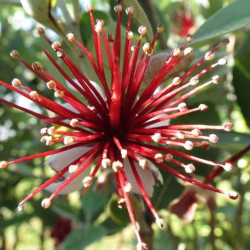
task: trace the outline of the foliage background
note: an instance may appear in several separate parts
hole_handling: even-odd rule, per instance
[[[83,196],[78,192],[57,199],[49,210],[42,209],[40,205],[43,194],[38,195],[28,203],[24,213],[20,214],[16,211],[17,203],[52,173],[40,158],[28,163],[24,162],[0,172],[0,249],[56,249],[54,240],[50,235],[58,219],[63,218],[70,219],[72,232],[57,249],[112,249],[134,249],[135,240],[125,211],[117,209],[116,204],[117,198],[114,193],[112,182],[109,178],[106,184],[97,183],[87,195]],[[176,24],[173,20],[174,13],[182,7],[188,13],[193,12],[196,27],[201,27],[195,35],[194,45],[197,57],[220,40],[221,35],[227,34],[231,41],[225,52],[221,50],[218,55],[228,57],[228,65],[216,71],[223,79],[220,85],[204,91],[191,100],[192,104],[201,102],[209,105],[209,111],[204,115],[195,115],[188,117],[193,121],[202,121],[202,123],[219,124],[230,121],[234,124],[235,132],[229,134],[218,133],[221,141],[208,151],[196,151],[197,154],[222,162],[250,143],[249,127],[250,123],[250,51],[249,42],[250,4],[248,0],[237,0],[231,6],[229,0],[185,1],[169,0],[139,1],[153,29],[159,22],[165,25],[165,31],[157,45],[157,51],[169,51],[180,43],[182,39],[171,30]],[[232,188],[238,191],[241,197],[236,201],[231,201],[216,194],[216,211],[210,211],[205,204],[200,203],[192,223],[187,224],[168,212],[167,208],[170,202],[181,194],[183,187],[172,177],[164,173],[165,184],[157,189],[154,198],[154,203],[167,224],[161,231],[153,223],[155,249],[250,249],[250,214],[249,169],[249,153],[237,163],[233,172],[224,174],[216,179],[216,186],[223,189]],[[45,85],[36,79],[32,74],[16,61],[9,57],[9,51],[16,48],[28,62],[39,61],[49,70],[53,71],[41,51],[40,46],[47,46],[36,33],[37,22],[25,12],[20,1],[0,0],[0,79],[9,83],[15,76],[28,83],[52,98]],[[20,112],[0,103],[0,160],[15,158],[44,150],[39,141],[41,124],[35,119],[24,113]],[[61,35],[70,31],[77,33],[91,50],[92,42],[85,11],[86,1],[58,1],[53,4],[52,14],[66,24],[61,30]],[[102,17],[111,28],[113,21],[112,7],[115,1],[94,0],[93,4],[98,10],[98,17]],[[32,104],[3,88],[0,88],[0,96],[28,106]],[[54,28],[44,12],[34,18],[51,28]],[[83,70],[88,70],[88,65],[79,60],[72,48],[68,48],[68,53],[73,55]],[[66,14],[63,10],[63,6],[67,7],[71,15],[76,18],[76,25],[71,25]],[[63,42],[67,46],[63,38],[52,31],[48,30],[50,37]],[[46,10],[48,1],[36,1],[36,6],[41,5]],[[142,11],[135,21],[140,24],[145,17]],[[136,0],[127,1],[133,4],[138,4]],[[208,174],[203,170],[198,173],[202,175]],[[39,108],[31,106],[34,110]]]

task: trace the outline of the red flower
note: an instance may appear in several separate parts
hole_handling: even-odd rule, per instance
[[[49,151],[13,160],[0,162],[0,169],[12,164],[33,159],[40,157],[51,156],[48,162],[57,173],[27,196],[18,206],[19,211],[24,210],[24,203],[45,188],[53,193],[42,201],[42,206],[46,208],[50,207],[52,200],[59,194],[65,194],[80,188],[82,184],[86,188],[91,186],[96,175],[100,168],[112,168],[117,185],[117,190],[121,199],[125,204],[138,241],[138,249],[146,249],[145,245],[141,239],[131,204],[129,193],[133,191],[141,194],[152,213],[157,224],[162,228],[163,224],[150,199],[155,181],[162,181],[158,168],[168,171],[175,176],[196,186],[226,195],[233,199],[237,198],[237,193],[221,190],[196,180],[190,174],[196,170],[192,162],[198,162],[211,167],[218,167],[224,170],[232,170],[232,164],[222,164],[197,157],[174,149],[180,147],[189,151],[196,147],[202,147],[207,149],[210,143],[217,143],[218,137],[212,133],[208,136],[202,134],[202,130],[222,130],[229,131],[233,128],[231,124],[225,124],[221,126],[203,125],[199,123],[168,125],[171,119],[197,112],[207,111],[207,105],[201,104],[197,107],[188,109],[184,101],[199,91],[210,85],[219,83],[219,76],[213,76],[211,80],[197,86],[202,80],[202,76],[216,67],[226,63],[225,59],[221,59],[204,69],[200,68],[204,62],[212,60],[215,52],[223,45],[228,44],[228,39],[223,40],[183,74],[175,77],[165,86],[164,81],[194,50],[186,45],[193,39],[189,35],[180,47],[173,50],[167,61],[160,63],[161,67],[156,69],[151,81],[147,86],[142,86],[142,82],[147,71],[157,37],[164,29],[160,24],[152,41],[142,46],[142,39],[147,31],[144,26],[139,26],[139,38],[135,46],[131,46],[134,36],[130,29],[133,12],[133,7],[127,7],[127,27],[124,52],[121,56],[121,24],[122,6],[119,4],[114,7],[117,14],[117,23],[115,36],[107,36],[104,29],[104,21],[100,19],[95,22],[91,5],[87,6],[91,22],[96,56],[96,60],[89,50],[75,38],[72,33],[68,34],[67,38],[74,43],[85,53],[97,76],[102,90],[83,73],[73,62],[63,50],[59,42],[52,42],[46,35],[42,28],[38,28],[38,33],[46,39],[74,77],[72,78],[53,58],[47,50],[42,48],[50,61],[67,81],[83,96],[84,101],[75,96],[72,92],[46,71],[40,63],[36,62],[30,65],[21,57],[17,51],[12,51],[11,56],[17,59],[44,81],[55,94],[55,98],[60,98],[64,104],[48,99],[40,93],[22,84],[17,78],[12,81],[12,86],[0,80],[1,85],[20,94],[54,114],[53,116],[47,116],[17,105],[1,98],[0,101],[30,114],[53,126],[41,130],[42,137],[40,141],[49,146],[56,144],[63,145]],[[110,72],[104,71],[103,52],[103,46],[107,57]],[[169,166],[168,162],[175,164],[180,171],[175,170]],[[94,170],[90,172],[90,166],[94,166]],[[111,74],[110,80],[107,73]],[[62,126],[68,128],[62,130]]]
[[[195,31],[196,30],[195,21],[193,13],[189,10],[187,10],[183,7],[184,8],[179,9],[175,12],[174,13],[172,18],[174,23],[174,28],[173,26],[172,31],[182,37],[184,37],[189,34],[193,34]]]
[[[70,219],[69,219],[62,218],[57,220],[51,232],[51,237],[54,238],[55,238],[55,246],[57,246],[61,244],[67,236],[72,230],[71,221]]]

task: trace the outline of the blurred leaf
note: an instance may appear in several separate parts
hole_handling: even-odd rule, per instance
[[[54,201],[51,210],[52,210],[57,214],[64,218],[70,218],[74,219],[78,217],[77,214],[77,213],[73,207],[69,204],[65,202],[59,201]]]
[[[12,226],[18,224],[22,224],[20,223],[26,222],[34,216],[36,215],[34,214],[28,214],[24,213],[11,219],[1,219],[0,222],[0,232],[4,231],[7,227]]]
[[[235,147],[242,148],[247,146],[250,142],[250,134],[240,133],[234,132],[216,131],[217,136],[218,134],[219,140],[216,144],[212,144],[213,147],[227,148],[231,148]]]
[[[226,7],[221,9],[208,19],[198,30],[194,35],[194,43],[200,42],[209,39],[228,33],[241,28],[245,26],[250,23],[250,0],[237,0],[230,4]]]
[[[250,127],[250,108],[249,110],[250,104],[250,76],[249,67],[250,49],[249,45],[250,41],[250,34],[249,32],[247,36],[244,40],[236,53],[235,66],[233,70],[233,84],[237,98],[237,101],[242,111],[244,117],[249,127]]]
[[[89,226],[84,226],[82,229],[74,231],[66,238],[64,246],[64,250],[82,250],[87,246],[96,241],[100,240],[105,234],[105,230],[103,227],[99,226],[87,225]]]
[[[201,11],[201,12],[206,19],[208,18],[215,13],[220,9],[223,7],[223,1],[221,0],[209,0],[209,5],[208,7],[203,5],[202,6],[202,1],[201,3],[201,7],[200,5]]]

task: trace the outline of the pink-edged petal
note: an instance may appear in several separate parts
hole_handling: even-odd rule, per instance
[[[64,168],[72,162],[74,161],[82,155],[89,151],[89,147],[83,146],[79,147],[73,148],[72,149],[53,155],[46,160],[45,164],[48,165],[57,172],[61,171]],[[71,175],[68,173],[64,175],[67,176]]]
[[[63,195],[68,194],[70,193],[78,190],[83,186],[82,182],[83,178],[89,175],[90,169],[91,168],[88,168],[85,170],[78,176],[68,185],[58,194]],[[46,188],[45,190],[51,192],[51,193],[55,191],[59,186],[63,184],[64,181],[58,181],[60,182],[53,183]]]
[[[181,219],[186,222],[191,222],[194,218],[195,213],[198,203],[198,194],[196,190],[191,189],[189,190],[185,190],[183,194],[178,198],[172,201],[169,206],[169,211],[174,214],[175,214]]]

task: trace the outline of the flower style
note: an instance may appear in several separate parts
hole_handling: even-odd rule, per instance
[[[142,242],[130,199],[130,191],[141,194],[159,226],[163,227],[163,222],[156,211],[150,199],[153,193],[153,185],[157,182],[161,182],[160,168],[167,171],[176,177],[202,188],[228,196],[232,199],[237,199],[237,193],[230,191],[223,191],[194,179],[191,174],[196,170],[192,162],[198,162],[208,166],[228,171],[232,170],[232,165],[228,163],[222,164],[212,161],[203,159],[174,149],[180,147],[189,151],[196,147],[208,148],[210,143],[215,143],[219,140],[215,134],[203,135],[201,130],[224,130],[229,132],[232,128],[232,124],[226,124],[219,126],[196,124],[180,124],[170,125],[169,120],[196,112],[202,112],[207,110],[207,105],[201,104],[197,107],[189,109],[184,101],[199,91],[210,85],[219,83],[219,76],[213,76],[211,80],[197,86],[204,75],[216,67],[227,63],[223,58],[194,74],[201,67],[204,62],[213,60],[215,51],[223,45],[228,44],[228,39],[223,40],[184,73],[173,78],[172,74],[194,50],[186,45],[193,40],[189,35],[180,47],[174,49],[169,57],[159,64],[155,74],[146,86],[142,86],[150,64],[157,56],[153,56],[154,46],[158,36],[164,29],[162,25],[158,26],[154,37],[151,43],[146,43],[142,46],[143,37],[147,31],[144,26],[139,26],[139,38],[136,45],[132,46],[134,35],[130,29],[133,12],[133,6],[126,8],[127,22],[124,55],[121,55],[121,27],[122,5],[118,4],[114,8],[117,14],[117,20],[115,36],[106,34],[104,28],[104,21],[98,18],[95,23],[92,4],[87,9],[90,17],[96,57],[70,33],[66,36],[70,42],[74,43],[84,52],[98,77],[101,88],[87,77],[67,55],[63,50],[59,42],[52,42],[46,35],[42,28],[38,28],[38,32],[52,47],[74,77],[73,78],[57,63],[46,49],[42,48],[47,57],[69,84],[77,90],[85,100],[80,99],[73,94],[72,90],[65,87],[42,67],[38,61],[30,65],[15,50],[11,52],[11,56],[17,59],[46,83],[48,88],[54,91],[55,97],[63,100],[64,104],[50,100],[37,91],[23,85],[20,80],[15,78],[10,85],[0,80],[1,85],[23,96],[51,112],[54,116],[47,116],[25,108],[1,98],[1,102],[30,114],[40,119],[46,124],[54,124],[53,126],[40,129],[42,136],[41,141],[48,146],[55,144],[64,145],[48,151],[13,160],[0,162],[0,168],[5,168],[9,165],[42,157],[50,156],[47,162],[56,172],[54,176],[37,188],[19,203],[18,210],[23,211],[25,203],[35,195],[45,189],[52,192],[50,196],[42,201],[42,207],[49,208],[53,199],[59,194],[66,194],[78,189],[83,185],[87,189],[91,186],[96,175],[100,168],[106,169],[111,167],[116,181],[120,202],[126,206],[138,242],[137,249],[146,249],[146,245]],[[105,49],[110,72],[105,72],[103,55]],[[175,164],[179,171],[169,166],[168,162]],[[163,84],[167,78],[169,82],[170,75],[172,79],[168,85]],[[107,73],[111,74],[110,80]]]

